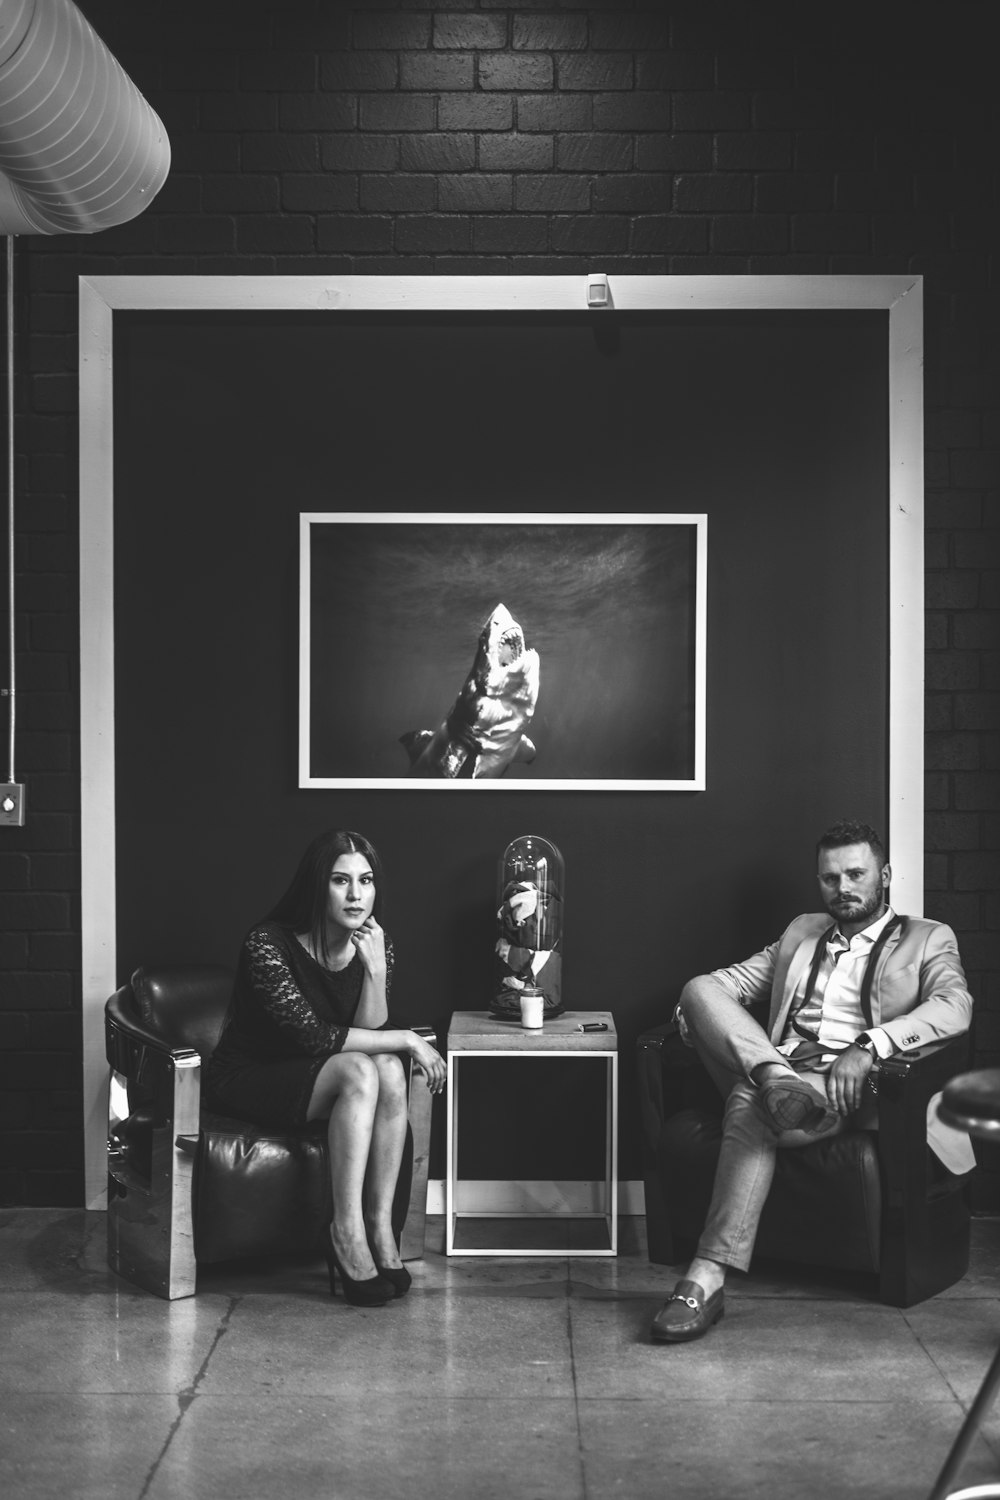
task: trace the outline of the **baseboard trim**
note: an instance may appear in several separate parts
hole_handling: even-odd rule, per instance
[[[475,1180],[463,1179],[461,1186],[463,1210],[470,1213],[479,1210],[515,1215],[547,1212],[592,1213],[601,1211],[605,1186],[602,1181],[549,1181]],[[618,1182],[618,1214],[625,1216],[643,1216],[645,1212],[643,1184],[641,1180],[624,1180]],[[446,1199],[444,1179],[428,1179],[427,1214],[444,1215]]]

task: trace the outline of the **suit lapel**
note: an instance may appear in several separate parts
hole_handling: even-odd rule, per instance
[[[772,998],[770,1037],[775,1045],[782,1040],[787,1017],[793,998],[797,991],[814,953],[817,940],[824,927],[820,926],[817,930],[802,937],[789,956],[783,977],[780,968],[776,968]],[[774,1009],[775,1001],[778,1008]]]

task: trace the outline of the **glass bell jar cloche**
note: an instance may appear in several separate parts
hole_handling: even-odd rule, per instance
[[[497,940],[495,945],[492,1014],[503,1019],[520,1020],[520,992],[533,986],[543,993],[543,1020],[560,1014],[563,1008],[561,998],[563,936],[564,862],[559,849],[551,842],[532,833],[513,839],[503,852],[498,868]]]

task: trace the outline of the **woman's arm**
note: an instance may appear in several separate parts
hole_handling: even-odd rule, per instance
[[[343,1046],[348,1027],[328,1024],[318,1017],[303,995],[284,952],[265,930],[257,927],[247,936],[241,962],[254,999],[264,1014],[305,1054],[337,1053]]]
[[[246,940],[245,953],[255,997],[272,1020],[308,1054],[336,1053],[342,1050],[360,1051],[372,1055],[388,1053],[410,1056],[417,1067],[426,1075],[428,1088],[439,1093],[446,1079],[446,1064],[436,1049],[412,1031],[401,1029],[376,1029],[354,1025],[349,1028],[329,1025],[318,1018],[304,998],[280,948],[261,929],[255,929]],[[386,976],[392,970],[392,950],[390,942]]]
[[[394,965],[394,954],[391,941],[372,916],[352,937],[365,971],[360,1000],[343,1046],[343,1051],[360,1051],[370,1055],[393,1053],[408,1056],[425,1075],[428,1088],[434,1093],[440,1092],[446,1080],[446,1064],[436,1049],[411,1030],[385,1027],[388,1016],[388,997]]]
[[[437,1049],[413,1031],[404,1029],[383,1029],[375,1031],[352,1026],[347,1032],[342,1048],[343,1052],[356,1051],[371,1055],[391,1053],[410,1057],[414,1065],[425,1074],[428,1088],[435,1094],[443,1089],[447,1076],[447,1066]]]
[[[391,942],[372,916],[351,936],[364,970],[364,976],[359,1002],[354,1015],[354,1024],[361,1028],[376,1029],[384,1026],[388,1018],[388,1000],[393,968],[393,951]]]

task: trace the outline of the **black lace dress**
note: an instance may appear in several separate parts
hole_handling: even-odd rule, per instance
[[[203,1075],[203,1099],[208,1110],[265,1125],[297,1127],[303,1125],[316,1078],[327,1059],[341,1050],[359,1004],[365,971],[357,953],[343,970],[329,972],[308,954],[291,931],[268,921],[250,931],[240,953],[233,996],[218,1044]],[[393,969],[393,949],[386,937],[387,997]]]

